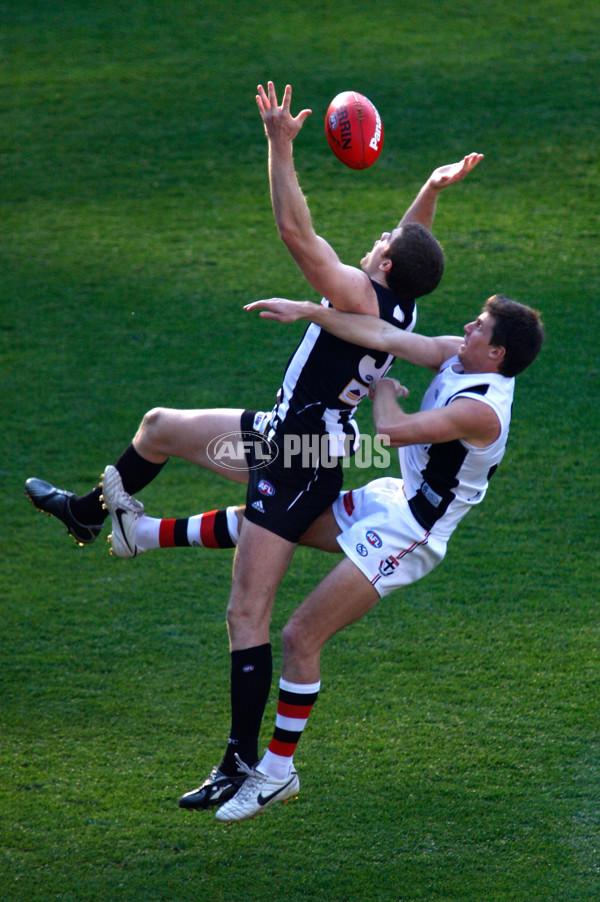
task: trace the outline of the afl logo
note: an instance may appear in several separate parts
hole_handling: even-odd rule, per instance
[[[258,484],[258,491],[262,494],[266,496],[273,496],[275,493],[275,489],[271,483],[265,479],[261,479]]]
[[[335,131],[338,125],[338,117],[337,112],[332,112],[330,115],[329,120],[329,124],[332,131]]]
[[[277,446],[271,443],[259,432],[230,432],[214,437],[207,446],[207,457],[220,468],[229,469],[253,470],[265,467],[277,458],[279,452]]]
[[[366,538],[369,544],[376,548],[382,548],[382,540],[376,532],[369,530],[366,534]]]

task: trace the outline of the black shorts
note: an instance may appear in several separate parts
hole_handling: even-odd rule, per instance
[[[339,461],[333,466],[318,466],[314,467],[290,464],[281,453],[273,460],[266,463],[260,452],[260,445],[250,440],[246,444],[246,455],[249,471],[245,516],[248,520],[296,544],[307,529],[337,498],[342,488],[343,474]],[[240,428],[245,439],[256,435],[253,426],[255,411],[243,411]]]

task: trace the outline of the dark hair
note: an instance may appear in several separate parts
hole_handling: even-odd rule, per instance
[[[545,338],[545,332],[538,312],[501,294],[497,294],[487,299],[483,309],[494,319],[490,344],[504,348],[505,355],[498,372],[505,376],[515,376],[524,370],[536,357]]]
[[[403,225],[400,233],[387,248],[386,257],[392,262],[392,266],[386,274],[387,286],[400,297],[417,298],[432,292],[440,282],[444,266],[444,256],[441,246],[428,229],[419,223],[411,222]]]

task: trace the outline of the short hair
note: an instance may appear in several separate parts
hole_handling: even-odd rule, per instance
[[[441,246],[428,229],[419,223],[409,222],[402,226],[400,233],[389,245],[385,253],[392,265],[386,276],[387,285],[397,296],[404,298],[417,298],[432,292],[440,282],[444,266],[444,254]]]
[[[523,371],[537,356],[545,339],[545,334],[540,314],[532,308],[513,300],[499,293],[488,298],[482,310],[494,318],[490,344],[504,348],[505,352],[499,371],[501,375],[512,377]]]

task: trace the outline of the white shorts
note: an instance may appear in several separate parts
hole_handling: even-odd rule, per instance
[[[384,477],[373,481],[360,488],[341,493],[333,505],[333,512],[342,531],[337,540],[346,555],[370,581],[381,597],[398,588],[415,582],[435,568],[442,560],[446,552],[447,542],[431,535],[418,524],[410,511],[403,488],[403,480],[396,478]]]

